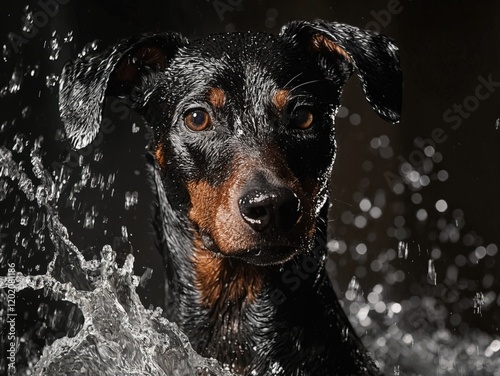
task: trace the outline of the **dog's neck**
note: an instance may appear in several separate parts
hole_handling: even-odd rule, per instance
[[[177,323],[189,337],[194,348],[204,356],[213,357],[226,364],[236,373],[247,374],[250,370],[265,375],[273,366],[277,375],[286,375],[298,369],[306,370],[304,374],[340,374],[367,375],[378,374],[345,316],[327,277],[324,266],[326,250],[325,241],[325,218],[319,219],[315,246],[313,250],[303,254],[281,266],[254,266],[240,260],[216,257],[212,252],[204,249],[185,215],[171,207],[164,193],[158,173],[155,173],[158,192],[163,238],[165,244],[166,296],[166,314],[168,319]],[[336,343],[342,343],[341,348],[335,347]],[[322,213],[326,217],[326,206]],[[342,368],[337,370],[338,364],[342,364]]]

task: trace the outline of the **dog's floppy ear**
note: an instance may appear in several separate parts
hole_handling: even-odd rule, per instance
[[[283,27],[280,34],[284,38],[303,45],[312,53],[318,54],[318,63],[324,70],[327,76],[333,72],[327,68],[332,65],[332,59],[344,59],[355,68],[360,79],[367,99],[377,113],[384,119],[394,123],[399,122],[400,118],[402,97],[402,76],[399,59],[398,49],[388,37],[340,23],[319,21],[310,22],[294,21]]]
[[[88,55],[69,63],[64,67],[59,84],[59,103],[60,115],[72,146],[78,149],[83,148],[92,142],[99,131],[101,121],[103,102],[108,89],[114,95],[122,95],[131,94],[132,88],[139,83],[142,75],[148,72],[165,70],[169,61],[175,54],[179,47],[188,42],[177,33],[163,33],[138,37],[123,41],[99,54],[95,55]]]

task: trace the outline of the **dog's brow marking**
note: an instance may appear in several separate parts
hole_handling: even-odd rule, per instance
[[[333,52],[338,54],[344,57],[347,61],[351,60],[350,56],[346,53],[344,49],[334,42],[328,39],[324,35],[318,34],[314,34],[311,39],[311,48],[318,52],[324,52],[325,50],[329,52]]]
[[[215,108],[221,108],[225,103],[225,94],[223,90],[219,88],[210,88],[207,94],[208,100]]]
[[[284,89],[280,89],[276,91],[276,92],[273,99],[273,102],[277,109],[281,111],[283,110],[287,102],[289,91]]]

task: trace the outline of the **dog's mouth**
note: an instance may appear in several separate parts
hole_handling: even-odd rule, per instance
[[[215,257],[231,258],[241,260],[251,264],[262,266],[282,264],[288,261],[308,248],[306,244],[292,244],[284,240],[268,241],[264,241],[243,249],[235,249],[228,253],[221,250],[211,236],[207,234],[201,234],[200,237],[203,244],[206,249],[213,253]]]
[[[251,264],[263,266],[281,264],[287,262],[301,252],[301,250],[295,247],[289,246],[277,246],[273,247],[260,247],[248,250],[242,253],[231,256],[239,259]]]

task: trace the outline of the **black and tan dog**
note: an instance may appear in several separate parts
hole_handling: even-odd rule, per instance
[[[328,183],[335,155],[334,119],[343,85],[353,72],[357,72],[368,100],[379,115],[392,123],[399,120],[402,81],[397,48],[385,37],[342,24],[317,21],[289,23],[276,35],[261,33],[230,33],[213,35],[191,42],[176,33],[148,35],[122,42],[99,55],[83,58],[66,66],[61,79],[60,106],[67,133],[74,147],[81,148],[90,143],[99,130],[103,103],[107,95],[126,95],[153,129],[155,135],[152,153],[155,163],[154,174],[159,203],[158,223],[161,228],[167,281],[167,317],[180,325],[200,354],[220,360],[238,375],[373,375],[380,373],[351,327],[337,299],[324,270]]]

